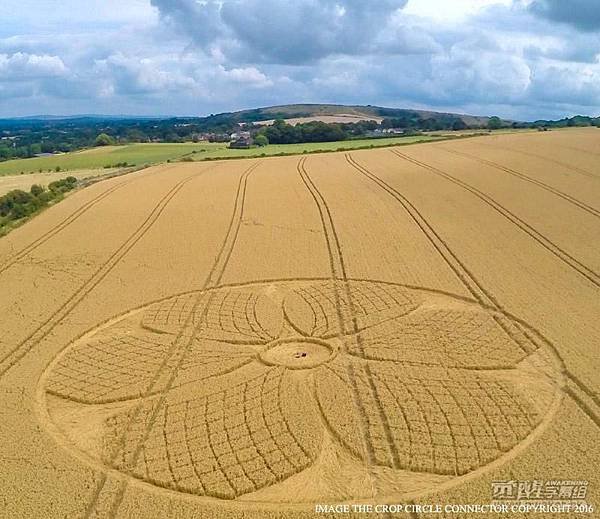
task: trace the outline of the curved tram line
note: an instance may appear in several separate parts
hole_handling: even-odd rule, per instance
[[[403,195],[357,162],[350,154],[346,154],[346,159],[351,166],[364,176],[374,182],[397,200],[401,204],[457,277],[480,304],[497,309],[503,310],[496,298],[491,294],[457,256],[412,203]],[[496,318],[498,325],[527,353],[531,353],[533,349],[528,342],[523,340],[520,335],[521,332],[530,342],[537,343],[522,327],[517,334],[504,319]]]
[[[35,347],[58,325],[76,308],[79,304],[115,267],[128,252],[137,244],[156,222],[170,202],[183,187],[183,186],[209,169],[207,168],[184,179],[171,188],[155,206],[146,218],[128,238],[125,242],[121,244],[105,262],[99,266],[90,278],[81,286],[55,311],[32,332],[2,356],[0,360],[0,378],[4,375]]]
[[[392,153],[399,157],[428,171],[444,178],[470,192],[492,208],[559,259],[565,264],[592,283],[596,288],[600,288],[600,275],[565,251],[537,230],[485,193],[441,170],[411,157],[405,154],[395,150],[391,150]]]
[[[204,283],[204,290],[190,298],[193,307],[190,312],[188,304],[181,313],[185,323],[160,360],[161,364],[151,370],[152,382],[144,382],[145,394],[133,404],[131,411],[125,419],[123,428],[116,435],[116,442],[107,457],[109,466],[118,464],[124,473],[135,477],[135,470],[138,461],[145,460],[145,447],[152,437],[154,424],[160,425],[163,416],[167,428],[167,414],[172,410],[168,395],[182,366],[189,361],[192,340],[206,325],[213,289],[219,287],[236,243],[243,219],[247,181],[257,163],[240,176],[232,217],[219,253]],[[347,328],[352,328],[355,336],[358,329],[356,308],[362,308],[360,299],[355,307],[340,243],[327,201],[312,180],[305,167],[306,159],[301,159],[297,167],[302,180],[315,202],[320,215],[331,265],[332,297],[333,322],[338,321],[332,328],[338,339],[346,334]],[[349,383],[349,401],[354,403],[362,416],[357,417],[358,428],[362,433],[358,445],[364,446],[365,469],[370,471],[375,463],[370,463],[374,444],[368,447],[373,438],[368,426],[373,418],[384,426],[380,440],[386,434],[390,436],[389,427],[385,430],[386,415],[381,400],[380,387],[375,384],[368,368],[360,364],[352,363],[347,365],[346,372]],[[101,479],[85,512],[87,517],[116,517],[131,479],[113,476],[113,471],[100,469]],[[393,439],[387,438],[385,454],[388,458],[384,464],[396,468],[401,468]],[[508,328],[517,343],[519,334],[525,335],[526,324],[508,320]],[[535,338],[524,340],[522,336],[520,345],[526,354],[536,350]],[[372,402],[372,413],[367,417],[359,389],[359,383],[363,392]],[[496,301],[480,286],[480,292],[474,291],[485,301]],[[209,302],[200,312],[199,307],[206,299],[201,300],[201,293],[207,293]],[[174,482],[178,478],[169,461],[169,471]],[[355,346],[361,351],[362,345],[347,344],[344,349],[348,351]],[[348,162],[358,169],[360,165],[347,155]],[[374,375],[381,386],[380,375],[374,367]],[[151,394],[157,397],[149,403],[145,397]],[[369,177],[370,172],[366,169],[360,172]],[[197,322],[193,317],[196,313],[201,314]],[[491,309],[500,309],[500,305],[496,304]],[[184,414],[187,420],[188,403]],[[536,330],[527,330],[535,336]],[[376,482],[373,488],[376,495]],[[356,395],[353,400],[352,389]]]
[[[133,180],[128,180],[106,190],[94,198],[78,208],[50,229],[17,252],[11,255],[0,267],[0,273],[5,271],[45,243],[50,239],[73,223],[94,206],[101,201]]]
[[[446,152],[473,160],[483,165],[491,167],[505,172],[511,175],[536,185],[548,191],[583,210],[596,217],[600,217],[600,211],[589,205],[547,184],[518,171],[492,161],[464,152],[449,149],[439,145],[438,148]]]
[[[485,146],[493,146],[494,148],[531,157],[551,163],[552,163],[566,169],[594,179],[599,180],[600,176],[578,167],[549,157],[547,156],[527,151],[525,151],[513,148],[500,146],[496,144],[484,143],[480,143]],[[559,146],[563,148],[567,146]]]
[[[490,305],[503,312],[507,312],[503,307],[483,286],[458,258],[411,202],[402,194],[356,161],[350,154],[346,154],[346,158],[349,164],[361,174],[375,183],[399,202],[410,215],[432,244],[467,288],[480,303]],[[537,345],[542,341],[548,344],[561,363],[561,369],[575,387],[575,389],[565,386],[565,392],[570,395],[580,408],[596,425],[600,428],[600,400],[593,391],[589,388],[575,375],[567,369],[558,349],[555,344],[538,330],[529,325],[537,337],[528,334],[524,327],[520,326],[520,330],[533,343]],[[582,392],[590,402],[589,405],[576,391]],[[478,291],[483,293],[486,299],[481,299],[481,295]],[[518,342],[517,336],[512,337]]]
[[[310,177],[305,166],[307,159],[303,158],[299,162],[297,168],[303,182],[314,200],[318,210],[327,246],[334,289],[335,304],[338,323],[338,338],[344,345],[344,333],[346,324],[344,320],[341,301],[342,297],[335,282],[341,280],[345,294],[345,300],[349,303],[353,329],[356,334],[358,327],[353,301],[348,282],[346,267],[339,240],[330,209],[325,199]],[[350,383],[353,402],[360,420],[359,425],[367,473],[375,464],[376,456],[369,428],[369,419],[362,403],[357,384],[357,376],[353,366],[347,366],[346,375]],[[371,371],[367,365],[365,372],[367,383],[377,409],[377,414],[383,426],[393,468],[399,467],[399,457],[393,441],[390,426],[382,406],[380,397],[377,392]],[[373,487],[373,498],[377,495],[373,476],[369,474]],[[359,336],[358,345],[359,350],[363,350],[363,346]]]
[[[172,344],[134,410],[116,447],[109,458],[112,463],[117,457],[124,454],[125,438],[137,419],[141,417],[143,403],[146,396],[158,393],[158,398],[153,406],[148,420],[133,452],[127,454],[126,463],[130,468],[135,466],[150,432],[165,405],[166,399],[181,366],[192,344],[195,331],[203,325],[210,304],[206,303],[205,310],[197,324],[191,325],[194,315],[202,301],[201,295],[203,291],[216,286],[220,283],[236,243],[243,217],[248,178],[260,163],[255,161],[241,176],[238,185],[232,217],[223,242],[213,265],[203,285],[186,318],[186,322]],[[115,517],[122,502],[128,482],[124,479],[117,482],[108,480],[107,473],[103,473],[85,512],[84,518],[99,517]],[[164,369],[169,369],[166,383],[161,387],[161,380],[165,379]],[[191,334],[184,334],[191,326],[195,327]]]

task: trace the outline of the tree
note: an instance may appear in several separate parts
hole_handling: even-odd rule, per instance
[[[262,147],[266,146],[270,143],[269,142],[268,138],[263,134],[259,134],[254,138],[254,142],[257,146]]]
[[[44,190],[43,187],[37,184],[33,184],[30,189],[30,193],[34,196],[37,197],[41,194],[42,194]]]
[[[65,193],[72,190],[76,187],[77,179],[74,177],[70,176],[64,179],[55,181],[48,184],[48,188],[50,192],[57,196],[58,194]]]
[[[493,130],[500,129],[502,126],[502,122],[500,118],[496,116],[493,116],[489,118],[488,123],[487,125],[488,129]]]
[[[30,155],[33,156],[42,153],[42,147],[40,143],[32,143],[30,146]]]
[[[103,146],[114,145],[115,143],[114,139],[107,134],[105,133],[101,133],[96,137],[95,142],[95,146]]]
[[[173,131],[166,133],[164,140],[166,142],[174,143],[178,143],[183,142],[182,138],[176,133]]]
[[[463,130],[467,129],[468,127],[465,122],[461,119],[456,119],[452,124],[452,130],[456,131]]]
[[[7,146],[3,145],[1,146],[0,147],[0,159],[4,160],[7,159],[11,158],[13,155],[12,150]]]
[[[127,131],[126,136],[126,140],[133,143],[146,142],[148,141],[148,138],[143,132],[136,128]]]

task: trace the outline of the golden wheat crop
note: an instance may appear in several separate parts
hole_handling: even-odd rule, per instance
[[[158,166],[101,182],[79,191],[0,240],[0,484],[0,517],[191,518],[334,517],[314,510],[317,503],[418,504],[491,503],[491,481],[587,480],[587,502],[599,505],[600,365],[597,350],[600,334],[600,172],[597,167],[599,131],[583,130],[488,136],[407,147],[309,156]]]

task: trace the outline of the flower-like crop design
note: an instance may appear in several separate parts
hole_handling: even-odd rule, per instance
[[[151,483],[184,492],[230,500],[275,485],[318,464],[325,442],[365,467],[450,477],[462,475],[485,465],[511,450],[533,431],[549,408],[548,399],[531,397],[547,387],[546,376],[529,366],[521,384],[522,366],[537,348],[522,325],[498,312],[449,296],[378,281],[287,281],[218,288],[175,297],[149,306],[99,329],[69,347],[53,364],[45,381],[50,405],[69,399],[70,405],[101,417],[101,440],[92,454],[111,467]]]

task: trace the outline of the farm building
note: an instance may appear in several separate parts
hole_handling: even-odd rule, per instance
[[[240,133],[232,134],[230,143],[229,147],[234,148],[241,149],[250,148],[252,144],[252,138],[249,132],[242,132]]]

